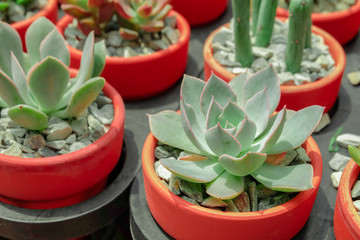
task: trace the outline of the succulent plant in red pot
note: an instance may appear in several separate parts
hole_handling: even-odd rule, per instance
[[[150,211],[157,222],[168,234],[177,239],[239,239],[239,231],[242,239],[290,239],[303,227],[310,213],[321,178],[321,156],[313,140],[308,138],[320,120],[324,108],[319,106],[311,106],[296,112],[285,108],[278,112],[274,112],[280,100],[280,87],[275,72],[271,66],[251,76],[244,74],[238,76],[228,83],[213,74],[207,82],[186,75],[182,83],[180,97],[180,114],[173,111],[165,111],[155,114],[149,115],[149,120],[151,133],[145,142],[142,155],[145,191]],[[292,199],[278,206],[262,209],[257,201],[258,189],[265,189],[269,191],[275,190],[282,192],[301,192]],[[157,175],[160,170],[154,166],[154,153],[157,145],[163,148],[170,146],[180,149],[176,156],[163,156],[158,162],[171,173],[168,187]],[[310,157],[311,164],[285,164],[285,155],[303,145]],[[180,191],[195,196],[192,203],[179,197]],[[187,191],[183,181],[193,187]],[[286,231],[282,226],[287,222]],[[176,178],[182,179],[176,183]],[[225,207],[225,212],[220,209]]]
[[[172,10],[168,0],[147,0],[137,1],[133,0],[73,1],[62,0],[62,8],[68,14],[59,21],[57,25],[59,29],[66,37],[70,31],[66,30],[71,26],[77,27],[81,30],[94,29],[98,39],[107,38],[108,47],[105,67],[102,74],[120,93],[125,100],[135,100],[149,97],[158,94],[171,86],[182,76],[186,67],[188,46],[190,35],[190,28],[186,20],[179,14]],[[75,45],[69,47],[71,58],[71,66],[76,68],[80,65],[81,47]],[[86,35],[88,31],[84,31],[80,34]],[[74,17],[77,21],[77,26],[75,26]],[[147,73],[151,71],[151,76]]]
[[[94,34],[90,33],[86,40],[80,69],[77,74],[69,70],[70,56],[62,36],[48,19],[41,17],[32,24],[26,33],[26,43],[29,53],[23,53],[20,37],[10,25],[0,22],[0,38],[7,43],[0,46],[0,73],[1,141],[0,165],[1,169],[0,200],[6,203],[28,208],[53,208],[66,206],[85,200],[101,191],[105,186],[107,177],[117,163],[121,152],[124,126],[124,106],[120,96],[102,77],[98,77],[104,67],[105,47],[103,42],[94,43]],[[103,107],[111,109],[106,116],[107,120],[99,119],[99,97],[104,101]],[[105,95],[98,96],[102,90]]]

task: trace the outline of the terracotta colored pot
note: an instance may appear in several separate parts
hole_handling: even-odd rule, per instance
[[[347,10],[340,11],[328,13],[312,13],[311,17],[314,25],[326,31],[332,35],[340,44],[344,44],[348,42],[352,39],[358,34],[360,25],[360,1],[356,1],[356,3]],[[288,17],[288,10],[281,8],[277,8],[277,16]]]
[[[190,27],[186,20],[179,14],[173,11],[170,14],[177,16],[177,25],[181,35],[177,43],[164,50],[158,51],[152,54],[143,56],[137,56],[128,58],[118,57],[106,57],[106,62],[105,67],[101,75],[120,93],[124,100],[138,100],[153,96],[162,92],[169,88],[179,80],[183,74],[186,68],[190,35]],[[68,45],[71,57],[70,67],[79,68],[82,52]],[[68,24],[72,22],[73,18],[66,14],[57,24],[59,31],[63,33]]]
[[[114,119],[107,133],[92,144],[80,150],[70,153],[53,157],[39,158],[23,158],[4,155],[0,153],[0,201],[23,208],[42,209],[63,207],[83,201],[95,195],[104,189],[109,174],[115,167],[119,159],[122,148],[125,116],[125,110],[123,101],[120,95],[109,83],[105,83],[103,91],[106,96],[112,99],[114,107]]]
[[[157,142],[153,135],[149,134],[144,145],[142,155],[142,161],[145,191],[149,208],[154,218],[164,231],[176,239],[184,239],[188,240],[195,239],[249,239],[253,240],[260,239],[290,239],[303,227],[307,220],[311,211],[320,184],[322,172],[322,159],[321,154],[314,140],[310,137],[303,145],[311,159],[314,170],[313,184],[314,188],[300,193],[291,200],[279,206],[267,210],[245,213],[231,213],[214,210],[192,204],[175,195],[166,188],[157,177],[153,166],[155,161],[154,152]]]
[[[31,17],[22,21],[14,23],[11,24],[12,27],[16,29],[20,36],[24,47],[25,49],[25,34],[28,27],[38,18],[43,16],[47,18],[55,24],[57,22],[58,16],[58,1],[56,0],[48,0],[47,3],[46,7]]]
[[[334,214],[334,230],[336,239],[341,240],[353,240],[360,239],[360,217],[356,209],[353,204],[351,196],[351,190],[354,184],[357,179],[360,172],[360,167],[352,159],[346,166],[343,172],[338,189],[336,202]]]
[[[185,17],[191,26],[195,26],[207,23],[219,17],[225,10],[228,4],[228,0],[195,0],[197,1],[191,0],[172,0],[171,3],[174,9]]]
[[[346,57],[345,53],[341,45],[330,35],[324,31],[314,26],[312,28],[312,32],[322,36],[324,39],[325,44],[329,45],[329,50],[335,62],[335,70],[329,75],[314,82],[296,86],[281,86],[281,98],[277,110],[281,110],[285,104],[288,109],[299,110],[308,106],[314,105],[318,105],[326,107],[324,111],[325,112],[329,111],[335,102],[339,91],[344,70],[345,69]],[[212,32],[206,40],[204,46],[203,54],[204,56],[204,69],[205,81],[209,78],[212,72],[223,79],[228,82],[236,76],[228,71],[215,60],[211,46],[214,35],[222,28],[220,27],[213,32]],[[228,27],[228,23],[224,26]]]

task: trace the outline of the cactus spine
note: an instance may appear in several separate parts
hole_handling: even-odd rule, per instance
[[[278,0],[263,0],[265,1],[261,1],[259,12],[258,14],[257,25],[256,35],[255,46],[263,47],[267,47],[269,45],[272,34],[276,13],[277,4]]]
[[[291,0],[289,8],[289,23],[288,42],[287,44],[285,60],[288,71],[295,73],[300,71],[301,63],[303,54],[303,50],[305,45],[305,38],[308,26],[309,26],[308,21],[311,16],[311,0]]]
[[[236,45],[235,54],[236,60],[243,65],[241,66],[247,67],[251,64],[253,60],[251,44],[250,33],[250,23],[249,25],[250,17],[250,0],[232,0],[233,11],[234,21],[234,29],[235,47]]]
[[[254,36],[256,35],[257,25],[257,24],[259,13],[260,8],[261,0],[252,0],[252,17],[251,15],[252,21],[251,19],[252,23],[252,35]]]

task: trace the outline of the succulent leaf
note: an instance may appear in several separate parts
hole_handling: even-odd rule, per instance
[[[230,174],[226,171],[225,171],[221,173],[221,175],[212,182],[207,185],[206,189],[206,193],[216,198],[221,199],[231,199],[237,196],[243,192],[245,184],[244,183],[244,178],[242,177],[235,176]]]
[[[229,82],[229,85],[233,90],[237,97],[237,103],[239,106],[243,106],[243,94],[244,96],[243,90],[244,92],[243,88],[246,81],[251,75],[247,70],[245,73],[241,74],[238,75]]]
[[[33,107],[26,105],[17,105],[8,109],[8,115],[10,119],[23,127],[32,130],[42,130],[46,128],[48,123],[48,116],[41,111]]]
[[[66,13],[76,18],[83,18],[91,16],[91,12],[88,11],[79,6],[74,5],[70,4],[63,4],[61,7],[62,10]]]
[[[160,163],[167,169],[183,179],[187,180],[191,182],[199,183],[203,183],[210,182],[217,178],[224,170],[222,166],[218,164],[216,158],[210,158],[206,160],[200,161],[184,161],[178,160],[174,158],[166,158],[164,159],[160,159]]]
[[[95,77],[100,75],[102,72],[105,66],[106,47],[105,42],[103,41],[99,41],[94,44],[94,62],[93,71],[91,77]]]
[[[226,122],[230,123],[234,126],[238,126],[240,122],[244,119],[246,115],[245,111],[240,108],[237,104],[231,101],[229,101],[225,106],[223,111],[220,116],[219,115],[218,122],[222,125],[220,126],[224,126]]]
[[[52,56],[60,60],[67,66],[69,66],[70,60],[70,55],[63,37],[57,30],[58,29],[54,29],[44,38],[40,45],[40,58],[43,59],[47,57],[48,56]]]
[[[6,103],[1,97],[0,99],[0,107],[7,108],[9,107]]]
[[[348,148],[349,153],[353,160],[360,166],[360,149],[355,147],[356,146],[349,145]]]
[[[242,151],[248,150],[255,138],[256,130],[256,126],[254,122],[245,117],[246,118],[242,121],[241,126],[238,131],[235,135],[235,137],[240,143],[242,147]]]
[[[212,98],[208,112],[206,118],[206,129],[212,128],[213,127],[217,125],[219,117],[222,113],[223,112],[223,108],[214,100],[214,97],[212,97]],[[202,112],[200,115],[202,116]],[[196,115],[199,116],[199,115],[200,114]]]
[[[131,7],[129,3],[129,0],[114,0],[115,6],[115,8],[117,12],[122,18],[126,19],[130,19],[135,17],[136,13]]]
[[[13,81],[11,80],[9,76],[7,76],[1,69],[0,71],[0,95],[3,101],[9,106],[14,106],[19,104],[23,104],[25,102],[21,96]]]
[[[124,39],[127,40],[134,40],[138,38],[139,37],[139,33],[137,31],[129,29],[124,28],[120,28],[119,31],[120,36]]]
[[[286,192],[294,192],[307,190],[313,188],[312,182],[313,174],[313,170],[312,165],[308,164],[303,164],[291,166],[278,166],[265,163],[251,174],[255,179],[261,183],[266,187],[274,190]]]

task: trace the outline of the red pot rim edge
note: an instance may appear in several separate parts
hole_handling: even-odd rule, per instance
[[[25,28],[25,26],[29,26],[34,21],[38,18],[40,17],[49,15],[49,11],[50,12],[53,10],[51,9],[57,8],[58,1],[56,0],[47,0],[48,3],[47,4],[44,8],[29,18],[23,20],[15,23],[12,23],[11,26],[16,29],[19,28]]]
[[[312,32],[317,34],[323,37],[325,44],[329,46],[330,53],[334,59],[335,63],[335,67],[334,71],[327,76],[311,83],[294,86],[280,86],[281,92],[286,93],[305,93],[311,91],[315,89],[319,89],[325,86],[339,78],[343,73],[345,68],[346,60],[346,56],[344,51],[342,47],[335,38],[325,31],[315,26],[312,26]],[[211,46],[214,35],[223,27],[228,27],[230,23],[228,23],[221,26],[211,33],[208,37],[205,42],[203,51],[204,59],[213,70],[214,68],[217,72],[221,72],[224,76],[230,80],[234,78],[236,75],[228,71],[215,60],[213,56],[213,52]],[[286,19],[282,17],[278,17],[276,18],[284,21]]]
[[[236,220],[240,217],[250,219],[260,219],[269,218],[283,214],[293,209],[306,199],[310,198],[314,191],[318,189],[321,181],[322,171],[322,159],[320,151],[316,143],[312,137],[309,137],[307,141],[302,145],[305,147],[311,152],[313,151],[319,154],[314,154],[314,159],[312,159],[312,165],[314,170],[313,183],[314,188],[298,193],[298,195],[291,200],[281,205],[265,210],[254,212],[243,213],[225,212],[210,209],[192,204],[170,192],[161,182],[156,175],[153,164],[155,160],[154,154],[154,150],[157,145],[157,140],[150,132],[144,144],[142,154],[142,163],[144,178],[149,179],[151,185],[156,186],[160,195],[168,201],[179,207],[198,215],[209,215],[221,219],[232,219]]]
[[[166,49],[158,51],[148,55],[134,56],[129,58],[119,57],[106,57],[106,64],[121,64],[125,65],[140,64],[143,62],[149,62],[155,59],[161,58],[165,55],[169,55],[176,51],[188,42],[190,38],[190,27],[185,18],[180,14],[173,10],[171,10],[168,16],[176,16],[177,22],[177,28],[180,32],[180,36],[177,43],[171,45]],[[74,18],[67,14],[61,18],[56,25],[58,28],[59,32],[63,34],[64,30],[67,26]],[[82,51],[79,50],[67,44],[71,56],[78,59],[81,59]]]
[[[113,121],[108,130],[105,134],[93,143],[77,151],[65,154],[51,157],[39,158],[27,158],[17,157],[0,154],[0,165],[14,166],[35,167],[57,165],[60,163],[65,163],[76,162],[81,156],[85,155],[89,155],[96,154],[98,148],[107,145],[113,139],[117,137],[120,130],[124,127],[125,119],[125,106],[123,101],[120,95],[110,84],[105,81],[103,91],[106,96],[112,99],[112,101],[114,108],[114,117]],[[76,70],[71,69],[70,72],[75,72]]]
[[[359,0],[347,10],[338,11],[327,13],[312,13],[311,16],[313,21],[316,22],[322,22],[333,21],[346,17],[350,16],[355,13],[360,12],[360,2]],[[278,15],[283,16],[288,16],[288,10],[283,8],[278,7],[277,10]]]

